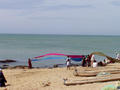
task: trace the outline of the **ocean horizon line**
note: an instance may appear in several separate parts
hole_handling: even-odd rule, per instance
[[[73,36],[120,36],[120,35],[110,35],[104,34],[106,35],[99,34],[101,35],[97,34],[96,35],[94,34],[41,34],[33,33],[35,34],[27,33],[0,33],[0,35],[60,35]]]

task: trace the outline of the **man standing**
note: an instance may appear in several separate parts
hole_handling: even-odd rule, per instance
[[[70,71],[71,60],[72,59],[68,56],[66,60],[67,67],[67,71],[69,69]]]
[[[0,69],[0,87],[5,87],[5,83],[7,83],[7,80],[6,80],[2,71],[2,69]]]

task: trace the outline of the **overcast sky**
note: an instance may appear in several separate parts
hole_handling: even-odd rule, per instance
[[[84,35],[88,34],[93,35],[120,35],[120,0],[0,0],[0,33],[19,33],[38,34],[79,34]]]

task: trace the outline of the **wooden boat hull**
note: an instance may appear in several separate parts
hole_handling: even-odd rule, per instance
[[[102,82],[115,81],[120,80],[120,73],[119,75],[117,74],[115,75],[111,75],[104,77],[93,77],[92,79],[90,78],[91,79],[78,80],[68,80],[63,84],[68,86],[71,85],[79,85],[93,83]]]
[[[88,71],[80,72],[74,71],[73,74],[75,76],[86,77],[90,77],[95,76],[99,73],[102,72],[106,72],[112,74],[119,74],[120,72],[120,70],[108,70],[104,71]]]

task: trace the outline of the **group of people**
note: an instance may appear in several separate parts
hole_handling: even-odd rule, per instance
[[[91,67],[104,66],[108,64],[109,63],[115,63],[111,61],[107,58],[102,61],[97,62],[95,59],[95,56],[93,55],[88,55],[86,59],[85,56],[82,61],[82,66],[84,67],[88,66],[87,67],[91,66]],[[116,55],[116,59],[120,60],[120,54],[118,52]]]
[[[88,67],[91,66],[91,56],[88,55],[86,59],[86,57],[83,57],[82,64],[83,67],[88,66]]]
[[[96,63],[95,56],[93,55],[88,55],[87,57],[83,57],[82,64],[83,67],[87,67],[85,66],[90,67],[91,66],[96,67],[97,65],[97,61]],[[69,70],[71,65],[71,58],[68,56],[66,60],[67,69]]]
[[[114,63],[108,59],[107,58],[102,61],[97,62],[95,59],[95,56],[93,55],[88,55],[87,58],[83,58],[82,62],[82,66],[85,67],[91,67],[104,66],[108,64],[109,63]],[[119,58],[119,60],[120,60],[120,59]]]
[[[84,57],[82,61],[82,66],[84,67],[88,66],[87,67],[93,66],[91,67],[96,67],[97,65],[97,61],[96,63],[95,56],[93,55],[87,55],[87,57]]]

